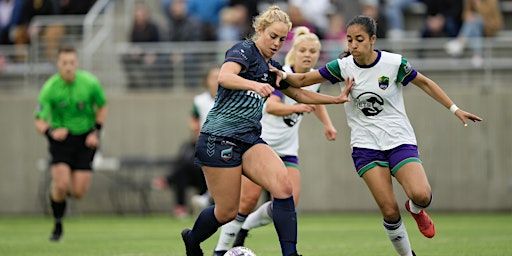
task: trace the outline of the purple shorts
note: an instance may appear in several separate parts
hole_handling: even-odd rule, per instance
[[[353,149],[352,156],[357,173],[361,177],[369,170],[377,166],[389,167],[389,168],[393,177],[401,167],[407,163],[412,162],[420,162],[418,150],[416,145],[404,144],[391,149],[382,151],[378,150],[363,148],[354,147]]]
[[[292,167],[296,169],[300,169],[298,168],[299,164],[299,160],[297,156],[287,155],[279,157],[281,158],[281,159],[284,163],[286,167]]]

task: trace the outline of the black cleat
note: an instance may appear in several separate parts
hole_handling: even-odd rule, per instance
[[[62,236],[63,232],[63,230],[62,223],[55,223],[55,225],[50,237],[49,240],[55,242],[59,241]]]
[[[233,247],[244,246],[245,240],[247,238],[249,230],[248,230],[241,228],[236,237],[234,242]]]
[[[191,241],[189,234],[191,231],[190,229],[186,228],[181,233],[182,238],[184,242],[186,250],[186,256],[202,256],[204,255],[202,250],[200,247],[200,245]]]
[[[226,253],[228,252],[226,251],[214,251],[213,254],[213,256],[222,256]]]
[[[415,252],[413,251],[412,250],[412,255],[415,256],[416,256]]]

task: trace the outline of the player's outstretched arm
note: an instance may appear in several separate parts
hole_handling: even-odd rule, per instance
[[[282,80],[294,87],[298,88],[308,86],[313,84],[320,83],[327,81],[326,79],[322,77],[319,71],[315,70],[309,72],[303,73],[288,73],[278,69],[269,64],[269,70],[277,75],[276,82],[278,86]]]
[[[465,111],[457,107],[454,103],[439,85],[427,77],[418,72],[418,75],[412,81],[412,83],[419,87],[434,99],[450,110],[453,113],[460,119],[464,126],[467,126],[467,119],[475,122],[484,120],[483,119],[471,113]]]
[[[352,88],[353,84],[353,80],[348,78],[345,82],[345,86],[340,95],[336,96],[332,96],[300,89],[294,87],[290,87],[282,91],[287,95],[292,98],[298,102],[309,104],[342,104],[346,102],[350,101],[350,92]]]

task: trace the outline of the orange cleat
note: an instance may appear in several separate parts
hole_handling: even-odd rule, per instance
[[[405,205],[406,210],[410,213],[415,220],[421,233],[427,238],[431,238],[435,236],[435,229],[434,224],[432,220],[427,213],[423,210],[422,210],[417,214],[411,212],[409,205],[409,201],[408,199]]]

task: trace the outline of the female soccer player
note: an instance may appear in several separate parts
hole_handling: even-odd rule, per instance
[[[274,91],[275,82],[275,74],[269,71],[271,65],[280,69],[280,64],[270,59],[281,47],[291,27],[290,17],[276,6],[271,6],[257,17],[253,24],[256,33],[252,40],[239,42],[226,52],[225,60],[218,77],[219,87],[215,105],[209,113],[201,131],[196,147],[196,158],[201,165],[212,197],[216,205],[204,209],[199,215],[192,229],[183,229],[182,234],[188,256],[204,255],[199,245],[214,233],[221,225],[234,219],[238,211],[242,174],[269,191],[273,197],[273,219],[284,256],[298,255],[296,249],[297,224],[291,184],[288,178],[286,168],[275,152],[260,138],[261,130],[260,122],[264,100]],[[299,102],[310,104],[339,104],[347,101],[351,86],[349,83],[338,97],[319,94],[296,88],[283,86],[278,88],[284,93]]]
[[[296,205],[298,204],[301,185],[298,154],[299,142],[299,127],[304,113],[314,112],[319,119],[324,125],[324,132],[327,139],[332,140],[336,139],[337,132],[333,125],[325,107],[321,105],[314,107],[310,105],[300,104],[276,90],[267,100],[262,119],[262,138],[280,157],[285,164],[293,190],[293,197]],[[258,202],[261,192],[261,187],[247,179],[243,177],[242,184],[242,191],[239,210],[237,218],[222,227],[220,237],[213,255],[222,255],[233,246],[242,246],[249,230],[258,227],[272,223],[272,211],[271,202],[267,202],[260,206],[255,212],[251,213]],[[309,31],[307,27],[297,27],[294,31],[295,36],[290,50],[286,56],[284,70],[288,72],[295,72],[302,73],[310,71],[316,64],[319,58],[321,45],[317,36]],[[312,91],[319,91],[320,83],[303,88]],[[237,234],[237,240],[233,234]]]
[[[348,125],[351,129],[352,156],[358,175],[363,178],[381,211],[384,221],[384,226],[389,238],[399,255],[413,255],[406,230],[401,218],[398,205],[394,195],[391,177],[394,176],[401,185],[409,199],[405,205],[406,210],[412,214],[422,234],[431,239],[435,234],[434,223],[424,210],[431,204],[432,195],[431,189],[419,157],[415,135],[405,111],[402,90],[410,81],[448,109],[467,126],[466,121],[482,121],[480,117],[459,109],[441,88],[434,82],[411,67],[407,60],[400,55],[374,49],[376,38],[376,23],[372,18],[365,16],[356,16],[347,25],[347,39],[350,56],[331,61],[319,70],[301,74],[281,73],[280,77],[293,86],[304,86],[328,80],[334,83],[346,80],[353,80],[351,95],[352,103],[345,105]]]

